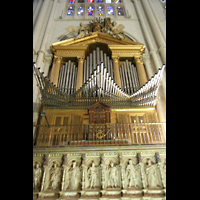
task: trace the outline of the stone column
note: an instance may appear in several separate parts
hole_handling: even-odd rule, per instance
[[[122,86],[121,87],[121,82],[119,70],[119,56],[112,56],[113,64],[114,78],[115,83],[121,88]]]
[[[62,57],[54,55],[54,61],[51,73],[51,77],[50,79],[52,83],[53,81],[53,84],[57,86],[58,79],[59,73],[60,68],[62,60]]]
[[[148,81],[149,80],[150,80],[153,75],[154,77],[155,72],[154,74],[155,69],[154,71],[153,68],[151,66],[150,59],[150,55],[148,54],[143,54],[143,60],[145,67]]]
[[[35,49],[37,44],[38,39],[40,35],[41,30],[44,23],[47,12],[50,4],[51,0],[44,0],[43,5],[42,3],[42,8],[40,10],[37,21],[34,27],[33,34],[33,49]]]
[[[138,74],[140,85],[141,88],[147,81],[147,78],[143,63],[142,58],[142,56],[135,56],[134,58],[136,62],[136,66]]]
[[[165,65],[166,61],[166,43],[160,30],[159,26],[151,9],[151,7],[148,1],[146,0],[141,0],[143,7],[144,7],[145,13],[147,16],[150,26],[156,42],[158,46],[160,55],[161,55],[162,61]]]
[[[81,86],[82,88],[83,80],[83,65],[85,57],[78,57],[77,55],[78,63],[78,68],[77,77],[76,88],[76,92]]]
[[[43,0],[39,0],[39,3],[38,1],[35,11],[34,9],[33,20],[33,27],[34,27],[36,20],[37,17],[40,9],[43,2]]]

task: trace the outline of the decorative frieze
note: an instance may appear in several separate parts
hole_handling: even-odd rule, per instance
[[[98,199],[110,199],[129,198],[139,199],[153,197],[155,197],[163,199],[165,197],[166,187],[166,158],[163,150],[139,150],[141,151],[129,150],[127,151],[124,150],[120,151],[107,151],[101,152],[97,151],[75,152],[42,154],[34,154],[33,161],[33,193],[34,199],[37,195],[38,199],[45,199],[49,198],[54,199],[58,198],[63,199],[72,199],[70,198],[81,199],[91,198]],[[159,152],[163,153],[161,156]]]

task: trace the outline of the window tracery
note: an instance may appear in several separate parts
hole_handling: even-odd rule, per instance
[[[63,15],[60,19],[68,18],[70,19],[79,17],[77,18],[82,19],[88,19],[88,17],[100,17],[98,16],[111,17],[112,19],[117,18],[130,18],[126,13],[125,7],[122,0],[66,0],[66,6],[64,14],[61,15]],[[76,13],[74,16],[74,12]],[[87,6],[84,5],[87,4]]]

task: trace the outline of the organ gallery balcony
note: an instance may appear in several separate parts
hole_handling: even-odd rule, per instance
[[[119,123],[113,124],[109,123],[99,124],[88,124],[66,125],[58,126],[54,125],[50,126],[44,125],[33,125],[37,127],[37,136],[33,145],[37,147],[42,146],[75,146],[80,145],[78,146],[99,145],[137,145],[150,144],[148,145],[155,144],[166,144],[166,123],[144,123],[141,119],[141,123]]]

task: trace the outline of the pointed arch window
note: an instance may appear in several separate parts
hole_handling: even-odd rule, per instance
[[[85,3],[85,0],[78,0],[78,3]]]
[[[98,6],[98,15],[102,16],[103,14],[104,16],[103,7],[102,6]]]
[[[103,0],[96,0],[96,3],[103,3]]]
[[[120,6],[117,7],[118,12],[118,16],[124,16],[123,8]]]
[[[87,0],[87,3],[94,3],[94,0]]]
[[[67,15],[73,15],[74,11],[74,7],[70,6],[68,9]]]
[[[94,13],[94,10],[92,6],[89,6],[88,9],[88,15],[92,15],[93,17]]]
[[[115,0],[115,3],[122,3],[122,1],[120,0]]]
[[[112,7],[113,6],[108,6],[107,9],[107,14],[110,15],[114,15],[114,11]]]
[[[77,15],[84,15],[84,9],[81,7],[79,7],[77,13]]]
[[[70,5],[71,4],[75,3],[75,0],[69,0]]]

